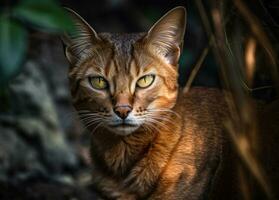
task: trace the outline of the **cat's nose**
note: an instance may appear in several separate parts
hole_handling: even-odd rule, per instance
[[[114,109],[114,111],[120,118],[124,119],[123,120],[127,118],[129,114],[132,110],[132,107],[128,105],[119,105],[118,107],[117,105]]]

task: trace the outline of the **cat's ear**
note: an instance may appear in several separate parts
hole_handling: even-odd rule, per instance
[[[65,8],[68,14],[69,14],[73,21],[74,25],[73,30],[70,32],[65,32],[61,38],[64,44],[65,54],[69,62],[74,65],[79,61],[89,56],[93,49],[95,44],[99,43],[101,40],[98,36],[94,29],[79,15],[74,11],[68,8]]]
[[[148,33],[146,37],[149,48],[154,52],[159,55],[163,57],[166,62],[173,65],[177,65],[180,55],[182,51],[183,41],[185,31],[186,23],[186,11],[184,7],[179,6],[171,10],[167,13],[158,21],[152,26]]]

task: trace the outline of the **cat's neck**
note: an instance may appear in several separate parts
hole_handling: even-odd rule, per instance
[[[162,138],[167,137],[171,137],[171,135],[179,134],[179,130],[181,122],[181,119],[177,116],[173,114],[169,114],[170,118],[174,123],[167,122],[161,121],[161,124],[157,124],[156,127],[151,128],[147,129],[142,127],[140,128],[130,135],[126,136],[119,136],[105,129],[97,131],[92,137],[92,151],[91,151],[94,163],[94,157],[96,160],[96,164],[104,165],[102,167],[110,172],[115,175],[123,175],[136,163],[146,154],[148,153],[154,142],[158,142],[158,140],[166,141]],[[166,147],[171,144],[165,144]]]

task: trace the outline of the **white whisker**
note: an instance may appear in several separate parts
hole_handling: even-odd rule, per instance
[[[99,122],[96,126],[91,132],[91,135],[95,133],[94,132],[103,124],[103,122]]]

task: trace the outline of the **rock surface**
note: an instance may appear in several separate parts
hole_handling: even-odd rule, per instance
[[[5,95],[6,101],[1,101],[3,97],[0,97],[0,199],[6,200],[18,199],[94,199],[92,192],[86,188],[90,181],[89,161],[87,159],[88,154],[87,135],[80,135],[84,131],[82,125],[78,122],[71,104],[71,100],[68,87],[68,81],[67,76],[68,66],[64,57],[60,40],[56,37],[43,35],[44,38],[32,38],[31,42],[30,54],[24,65],[23,70],[15,79],[11,81]],[[85,145],[80,139],[84,137]]]

